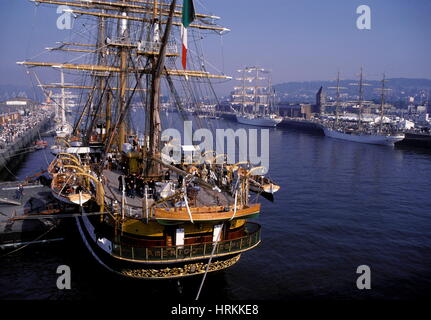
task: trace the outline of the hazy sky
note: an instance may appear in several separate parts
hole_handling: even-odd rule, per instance
[[[245,65],[259,65],[272,70],[275,84],[286,81],[328,80],[335,78],[337,70],[341,71],[344,78],[354,78],[362,64],[368,78],[379,78],[382,72],[386,72],[388,77],[410,77],[431,78],[431,43],[430,39],[431,23],[431,0],[252,0],[195,0],[197,9],[204,8],[221,17],[220,23],[232,30],[221,38],[215,35],[206,50],[210,58],[219,69],[223,69],[227,74],[234,74],[234,70]],[[69,35],[71,31],[61,31],[56,28],[57,15],[55,8],[37,7],[28,0],[0,0],[0,33],[2,44],[0,55],[0,84],[29,84],[24,68],[14,64],[18,60],[23,60],[38,54],[47,46],[52,46]],[[359,30],[356,26],[357,13],[356,8],[361,5],[368,5],[371,9],[371,30]],[[34,58],[40,60],[47,55]]]

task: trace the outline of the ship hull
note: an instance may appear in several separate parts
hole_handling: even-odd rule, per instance
[[[404,139],[404,134],[392,135],[381,135],[377,134],[369,135],[366,134],[362,135],[352,134],[341,132],[327,128],[323,128],[325,136],[332,138],[337,139],[355,142],[361,143],[381,145],[392,146],[396,143]]]
[[[156,280],[182,278],[200,275],[206,272],[214,272],[223,270],[232,266],[240,259],[241,252],[236,252],[222,256],[214,256],[207,270],[209,261],[209,257],[193,258],[190,252],[190,258],[154,262],[148,262],[117,256],[118,250],[115,250],[115,245],[110,241],[102,237],[97,233],[99,216],[93,216],[89,217],[84,215],[79,217],[75,217],[78,230],[81,238],[90,253],[97,262],[106,269],[121,276],[132,278],[148,280]],[[253,246],[249,248],[251,249],[260,243],[260,240]],[[185,248],[189,246],[184,245]]]
[[[236,119],[238,123],[249,125],[257,126],[270,127],[275,127],[283,120],[279,118],[261,117],[251,118],[243,116],[236,115]]]
[[[406,132],[405,135],[405,139],[396,144],[398,145],[396,146],[404,146],[411,147],[426,148],[431,149],[431,135],[429,134],[413,133]]]

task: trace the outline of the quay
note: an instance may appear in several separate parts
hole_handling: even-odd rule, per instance
[[[321,124],[316,120],[308,120],[303,118],[295,117],[283,117],[283,121],[279,123],[277,127],[293,128],[295,129],[313,132],[320,133],[323,135],[323,128]],[[226,111],[222,111],[217,113],[217,117],[218,116],[226,120],[237,122],[236,121],[235,113]]]
[[[14,158],[24,154],[31,150],[30,144],[40,138],[40,134],[52,123],[52,114],[44,111],[38,112],[33,111],[31,114],[20,117],[20,119],[8,122],[1,125],[0,130],[0,172],[2,172]]]
[[[26,181],[0,182],[0,252],[13,249],[30,244],[37,244],[63,240],[63,235],[59,227],[62,221],[53,215],[63,212],[51,194],[49,186],[41,184],[37,181]]]

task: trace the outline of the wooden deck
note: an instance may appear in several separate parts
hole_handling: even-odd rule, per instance
[[[118,177],[122,174],[118,171],[104,170],[103,173],[105,180],[104,186],[105,188],[105,196],[110,200],[117,200],[121,204],[122,194],[119,189]],[[133,198],[125,196],[126,205],[129,206],[143,208],[143,198],[136,196]]]
[[[200,189],[197,193],[195,201],[188,200],[190,207],[199,207],[220,206],[224,207],[233,206],[234,202],[234,198],[225,192],[219,192],[202,187]],[[121,204],[122,195],[119,188],[118,178],[122,172],[118,171],[104,170],[103,172],[105,183],[104,182],[105,192],[105,196],[110,200],[116,200]],[[125,196],[126,205],[131,207],[142,208],[143,206],[144,199],[137,195],[133,198]],[[171,177],[170,181],[176,183],[178,178],[175,173],[171,173]],[[160,207],[166,207],[166,203],[170,207],[175,205],[169,200],[165,203],[160,205]],[[147,200],[150,206],[153,202],[152,199]]]

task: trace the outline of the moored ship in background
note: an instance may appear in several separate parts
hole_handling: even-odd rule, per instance
[[[258,67],[246,67],[243,69],[237,71],[242,75],[235,80],[241,81],[241,85],[234,88],[231,105],[240,106],[239,111],[235,110],[236,119],[238,123],[257,126],[268,127],[276,127],[282,120],[282,118],[273,112],[270,107],[273,105],[274,95],[269,74],[269,71]]]
[[[336,117],[335,121],[323,123],[323,129],[325,136],[332,138],[362,143],[382,145],[392,146],[396,143],[404,139],[405,135],[389,124],[384,125],[384,103],[385,81],[385,76],[383,76],[381,92],[380,117],[379,123],[374,126],[364,124],[362,120],[362,108],[364,95],[363,92],[363,85],[364,87],[362,69],[361,67],[359,86],[359,95],[358,118],[356,122],[352,123],[341,123],[339,120],[339,110],[338,112],[340,95],[339,78],[339,72],[337,79],[337,88]]]
[[[404,131],[405,138],[397,143],[397,146],[408,146],[429,149],[431,149],[431,132],[430,128],[425,128],[421,129],[411,130]]]

